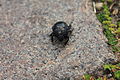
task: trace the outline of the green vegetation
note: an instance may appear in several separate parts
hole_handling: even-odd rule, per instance
[[[108,40],[108,44],[110,44],[110,45],[115,46],[118,43],[118,40],[116,39],[115,34],[112,33],[112,31],[116,30],[113,28],[111,28],[118,25],[112,23],[112,18],[110,17],[110,12],[108,6],[106,5],[103,6],[103,11],[102,12],[97,14],[98,20],[103,24],[103,28],[104,28],[104,33],[106,36]],[[114,48],[113,48],[114,49]],[[115,50],[114,51],[115,51]]]
[[[117,39],[116,39],[114,34],[112,34],[111,30],[107,29],[104,29],[104,33],[106,36],[108,40],[108,44],[112,45],[113,46],[117,44],[118,43]]]
[[[90,80],[91,79],[91,75],[86,74],[82,77],[86,80]]]
[[[120,79],[120,63],[115,65],[109,64],[103,66],[104,68],[104,70],[109,70],[109,71],[112,75],[114,78],[115,79]]]
[[[120,71],[117,71],[115,72],[114,73],[116,79],[120,79]]]
[[[102,74],[104,74],[104,75],[100,77],[98,76],[97,75],[98,78],[95,77],[91,75],[87,74],[83,76],[83,79],[86,80],[109,80],[107,79],[112,80],[120,80],[120,63],[114,65],[113,64],[109,64],[103,65],[103,70]],[[110,75],[112,76],[109,76]]]
[[[118,2],[119,0],[99,0],[98,2],[100,1],[102,4],[103,2],[103,4],[102,8],[100,8],[98,9],[96,14],[98,19],[102,24],[103,28],[103,32],[107,38],[108,40],[108,42],[107,42],[111,47],[113,52],[120,54],[120,20],[117,20],[116,17],[117,16],[120,14],[120,11],[116,12],[115,11],[115,10],[111,8],[116,7],[118,6],[115,4],[119,3],[120,3],[120,2]],[[91,75],[87,74],[83,76],[83,80],[120,80],[120,62],[116,63],[118,64],[107,64],[103,65],[102,76],[96,75],[97,74]],[[97,0],[93,0],[96,2],[97,4]],[[118,16],[117,18],[119,18]],[[119,9],[119,6],[118,7]]]
[[[120,42],[117,41],[119,41],[119,37],[118,37],[120,34],[120,24],[119,20],[116,24],[112,22],[113,18],[110,16],[112,16],[110,12],[109,7],[106,3],[104,3],[104,5],[102,9],[98,14],[97,12],[97,16],[98,20],[102,23],[104,29],[104,33],[106,36],[108,40],[108,44],[112,46],[113,53],[114,52],[120,52],[120,45],[116,45],[119,43],[120,43]],[[107,0],[109,2],[113,2],[113,0]],[[106,1],[104,0],[101,1],[104,2]]]

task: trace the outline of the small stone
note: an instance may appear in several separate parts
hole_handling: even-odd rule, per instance
[[[23,40],[21,40],[21,44],[25,44],[25,41]]]
[[[117,15],[119,11],[118,8],[115,8],[112,13],[113,15]]]
[[[101,2],[97,3],[96,2],[95,6],[97,10],[99,10],[103,7],[103,3],[99,3]]]

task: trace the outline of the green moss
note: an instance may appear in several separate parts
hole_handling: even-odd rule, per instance
[[[97,14],[97,17],[98,19],[101,23],[106,20],[104,13],[100,12],[102,13]]]
[[[109,10],[110,5],[109,7],[107,4],[107,3],[111,4],[114,0],[99,0],[104,3],[104,5],[102,9],[99,13],[96,14],[99,21],[102,23],[104,31],[103,31],[108,40],[107,44],[108,43],[112,48],[112,51],[115,52],[120,52],[120,48],[118,44],[117,34],[118,35],[120,35],[120,21],[115,24],[112,22],[112,18],[111,15],[112,15]],[[104,70],[108,70],[111,72],[109,73],[114,73],[110,75],[114,76],[111,78],[118,79],[119,80],[120,78],[120,63],[115,65],[109,64],[107,64],[103,66]],[[93,79],[94,80],[104,80],[102,79],[107,80],[107,74],[103,75],[103,76],[96,79],[94,79],[96,78],[90,75],[84,75],[85,80],[91,80],[92,77]],[[104,71],[102,72],[105,73]]]
[[[90,80],[91,75],[87,74],[85,74],[84,77],[85,80]]]
[[[120,33],[120,28],[119,28],[113,33]]]
[[[118,63],[116,64],[112,65],[114,64],[107,64],[103,65],[103,70],[102,74],[104,74],[104,75],[100,77],[96,75],[96,76],[97,77],[99,78],[94,78],[96,77],[90,75],[91,74],[86,74],[82,77],[84,77],[84,80],[108,80],[108,77],[105,77],[109,74],[107,72],[106,74],[106,69],[108,72],[108,69],[110,73],[114,73],[110,75],[114,76],[111,78],[116,80],[117,78],[119,80],[120,78],[120,63]],[[110,78],[110,80],[111,80],[111,79]]]
[[[102,22],[103,24],[110,25],[111,23],[111,21],[108,21],[106,20]]]
[[[115,24],[110,24],[110,27],[117,27],[117,25]]]
[[[114,71],[114,75],[116,79],[120,79],[120,70],[115,72]]]
[[[117,23],[118,27],[120,27],[120,21],[118,22]]]
[[[109,28],[109,30],[114,32],[116,30],[113,28]]]
[[[104,33],[106,36],[108,40],[108,44],[112,45],[116,45],[118,43],[117,38],[116,40],[114,33],[113,35],[109,29],[104,29]]]
[[[116,46],[112,46],[112,51],[115,52],[120,52],[120,47]]]
[[[105,0],[100,0],[101,2],[105,2]]]
[[[109,26],[107,25],[103,25],[104,30],[105,29],[109,29]]]
[[[99,13],[97,15],[98,20],[103,24],[104,31],[104,35],[105,34],[108,40],[108,42],[107,43],[113,46],[114,46],[113,49],[113,51],[119,51],[118,48],[115,47],[115,46],[118,42],[117,38],[116,37],[116,33],[120,33],[120,28],[116,29],[118,25],[119,26],[120,26],[120,22],[117,23],[117,25],[112,23],[112,18],[109,16],[111,16],[110,13],[109,8],[106,3],[105,5],[104,3],[103,10]],[[110,1],[112,0],[108,0],[106,1]]]
[[[108,70],[107,69],[109,70],[118,69],[118,66],[110,64],[107,64],[103,66],[104,70]]]
[[[113,19],[108,15],[104,15],[106,19],[106,20],[111,21]]]
[[[107,5],[103,5],[103,13],[106,15],[110,15],[110,13],[109,9]]]
[[[114,0],[108,0],[106,1],[112,3]]]
[[[104,65],[103,67],[106,71],[107,69],[110,70],[113,74],[114,72],[114,78],[119,79],[120,79],[120,69],[119,71],[120,67],[120,63],[119,63],[115,65],[109,64]]]
[[[97,78],[99,79],[94,79],[97,80],[102,80],[102,78]]]

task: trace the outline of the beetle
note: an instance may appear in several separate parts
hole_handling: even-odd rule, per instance
[[[52,31],[54,31],[50,34],[52,43],[54,40],[54,36],[56,38],[61,42],[63,42],[64,40],[64,45],[66,45],[69,40],[69,38],[73,30],[72,25],[71,27],[72,21],[69,26],[68,24],[67,26],[67,23],[63,21],[59,21],[55,23],[52,27]]]

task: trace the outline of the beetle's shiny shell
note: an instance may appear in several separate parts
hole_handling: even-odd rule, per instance
[[[52,28],[54,36],[56,36],[61,42],[67,35],[68,37],[68,33],[69,27],[65,22],[57,22]]]

